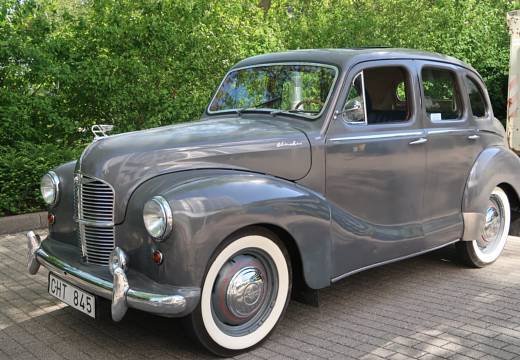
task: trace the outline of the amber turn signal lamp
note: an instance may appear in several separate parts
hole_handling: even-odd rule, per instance
[[[55,215],[51,213],[48,213],[48,223],[49,225],[53,225],[55,222]]]
[[[157,263],[155,264],[160,265],[162,263],[163,259],[163,255],[159,250],[155,250],[152,255],[154,263]]]

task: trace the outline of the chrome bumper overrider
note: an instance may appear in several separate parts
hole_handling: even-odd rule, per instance
[[[41,240],[39,236],[30,230],[27,234],[27,264],[28,272],[33,275],[37,273],[41,265],[70,283],[86,291],[110,300],[112,301],[111,309],[112,319],[119,322],[124,316],[128,307],[168,317],[180,317],[188,314],[197,306],[200,296],[200,289],[193,287],[176,287],[157,283],[134,271],[129,270],[122,264],[117,264],[113,267],[110,275],[107,268],[96,267],[89,271],[86,266],[73,256],[77,248],[51,240]],[[117,247],[118,252],[124,256],[124,252]],[[148,291],[153,288],[153,292]]]

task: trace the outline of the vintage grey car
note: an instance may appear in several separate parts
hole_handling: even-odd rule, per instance
[[[28,235],[28,271],[34,275],[41,265],[49,270],[49,293],[94,318],[101,302],[109,300],[113,321],[121,320],[129,307],[166,317],[181,317],[204,346],[222,357],[246,350],[266,339],[284,313],[291,296],[317,304],[317,290],[363,270],[454,244],[467,264],[478,268],[493,263],[503,251],[512,219],[517,217],[520,188],[520,159],[507,147],[503,125],[495,119],[483,80],[472,67],[451,57],[411,50],[378,48],[374,49],[334,49],[292,51],[251,57],[238,63],[225,76],[199,122],[106,136],[104,126],[96,126],[97,135],[78,160],[66,163],[43,176],[41,190],[49,209],[49,234],[43,241],[31,231]]]

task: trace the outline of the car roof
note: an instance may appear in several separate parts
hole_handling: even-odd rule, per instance
[[[453,57],[431,52],[410,49],[392,48],[376,47],[378,48],[359,48],[337,49],[314,49],[294,50],[282,52],[278,52],[254,56],[243,60],[236,64],[232,69],[237,68],[263,64],[286,62],[322,63],[336,66],[340,68],[348,68],[349,65],[365,61],[378,60],[406,59],[425,60],[441,62],[457,65],[476,72],[471,66]]]

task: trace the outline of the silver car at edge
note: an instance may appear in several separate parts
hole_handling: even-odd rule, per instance
[[[267,338],[283,315],[291,297],[313,304],[319,303],[318,290],[359,271],[455,244],[461,257],[470,266],[483,267],[496,261],[505,246],[511,220],[519,215],[520,159],[508,149],[503,126],[495,119],[483,80],[473,68],[451,57],[411,50],[382,48],[376,49],[332,49],[292,51],[257,56],[240,61],[226,74],[200,121],[108,136],[109,126],[95,126],[95,139],[77,160],[59,166],[42,177],[42,194],[49,207],[49,235],[42,240],[32,232],[28,233],[28,271],[34,275],[42,265],[49,270],[49,293],[94,318],[103,302],[109,303],[113,320],[120,321],[129,307],[166,317],[182,317],[186,326],[207,349],[222,357],[248,350]]]

